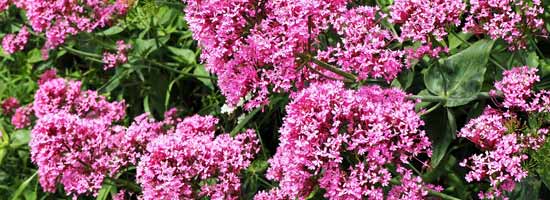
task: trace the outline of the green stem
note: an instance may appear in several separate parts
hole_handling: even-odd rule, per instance
[[[438,103],[434,106],[431,108],[420,114],[420,116],[426,115],[432,112],[438,108],[442,105],[443,105],[443,102],[440,102]]]
[[[436,96],[430,96],[414,95],[410,95],[412,96],[408,96],[407,99],[412,100],[420,99],[421,101],[426,102],[445,102],[449,99],[448,97]],[[483,99],[488,99],[491,97],[488,92],[481,92],[477,95],[476,99],[480,100]]]
[[[357,77],[354,75],[350,73],[344,72],[346,71],[341,70],[334,66],[319,60],[310,55],[307,55],[306,58],[307,60],[312,62],[319,66],[320,67],[327,70],[339,75],[351,81],[356,82],[357,81]]]
[[[157,62],[158,61],[151,60],[153,61],[148,61],[152,64],[156,66],[172,72],[187,76],[189,76],[199,78],[205,78],[209,79],[211,78],[215,78],[215,77],[200,75],[184,72],[178,70],[171,67],[165,65],[165,64]]]
[[[133,192],[139,192],[141,191],[141,187],[135,183],[134,182],[121,179],[115,179],[107,178],[106,180],[114,183],[118,186],[121,186],[132,191]]]

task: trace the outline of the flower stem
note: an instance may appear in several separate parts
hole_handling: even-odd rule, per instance
[[[354,75],[350,73],[348,73],[334,66],[319,60],[310,55],[307,55],[305,56],[307,61],[310,61],[322,68],[332,72],[341,76],[345,78],[351,80],[349,81],[355,82],[357,81],[357,77]]]

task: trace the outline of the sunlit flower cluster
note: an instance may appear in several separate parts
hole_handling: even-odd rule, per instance
[[[383,89],[377,86],[366,86],[357,91],[345,89],[341,83],[319,83],[312,85],[298,94],[287,107],[287,114],[281,129],[280,144],[274,157],[269,161],[271,165],[267,174],[268,178],[279,182],[279,187],[267,193],[261,193],[257,199],[301,199],[307,197],[317,184],[326,191],[325,197],[331,199],[381,199],[399,196],[403,193],[411,193],[410,198],[421,199],[427,195],[427,186],[416,178],[412,177],[408,169],[400,168],[412,158],[424,153],[431,155],[429,139],[421,128],[424,123],[414,111],[415,102],[406,99],[405,93],[396,89]],[[403,180],[401,184],[390,187],[390,179],[401,176]],[[393,174],[388,166],[395,166],[402,169]],[[389,195],[384,192],[386,187],[393,188]]]
[[[472,169],[465,177],[468,182],[489,180],[491,188],[487,191],[478,193],[480,198],[494,199],[503,197],[504,193],[514,190],[516,183],[527,177],[528,171],[521,165],[528,159],[527,151],[538,149],[545,141],[549,130],[543,127],[536,130],[525,128],[518,115],[536,112],[549,112],[548,105],[550,94],[546,91],[540,91],[536,93],[531,89],[538,80],[537,69],[524,66],[511,69],[503,72],[503,79],[495,83],[496,90],[491,92],[495,97],[499,94],[503,96],[502,110],[487,107],[482,115],[469,121],[461,130],[458,135],[471,141],[483,150],[483,154],[477,154],[470,157],[461,162],[461,166]]]

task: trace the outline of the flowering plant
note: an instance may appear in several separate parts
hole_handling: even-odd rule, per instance
[[[0,0],[0,199],[172,199],[444,199],[546,199],[550,197],[550,53],[548,34],[550,23],[550,1],[530,0],[166,0]]]

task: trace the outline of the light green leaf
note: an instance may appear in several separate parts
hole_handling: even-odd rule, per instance
[[[22,183],[19,186],[12,196],[11,200],[19,200],[21,195],[30,183],[36,176],[38,172],[35,172],[34,174]]]
[[[196,58],[195,60],[196,55],[195,54],[192,50],[188,49],[184,49],[172,47],[169,46],[168,49],[171,52],[176,56],[173,57],[177,60],[180,60],[188,64],[192,64],[196,62]]]
[[[204,66],[205,65],[198,65],[195,67],[195,71],[194,69],[193,74],[203,76],[210,76],[210,75],[206,70]],[[199,80],[204,84],[211,89],[214,89],[213,83],[212,83],[211,79],[207,78],[196,78]]]
[[[124,32],[124,28],[123,28],[119,26],[113,26],[103,31],[96,33],[103,36],[109,36],[118,34],[122,32],[123,30]]]
[[[490,54],[494,41],[490,40],[480,40],[468,48],[448,58],[438,65],[433,65],[424,72],[424,81],[426,86],[431,93],[447,98],[446,105],[448,107],[454,107],[464,105],[477,98],[478,94],[481,90]]]
[[[11,134],[12,135],[11,140],[12,140],[11,145],[14,146],[27,145],[30,139],[30,130],[25,129],[21,129],[16,131]]]

